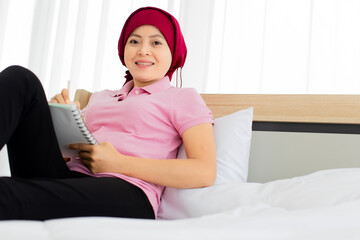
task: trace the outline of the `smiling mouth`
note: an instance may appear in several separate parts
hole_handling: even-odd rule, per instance
[[[149,66],[154,65],[154,63],[150,63],[140,62],[135,62],[136,65]]]

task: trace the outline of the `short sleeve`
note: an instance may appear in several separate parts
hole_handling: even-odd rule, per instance
[[[212,114],[210,110],[206,105],[204,101],[200,95],[195,89],[189,88],[185,88],[183,89],[179,89],[179,93],[175,94],[172,100],[172,104],[171,119],[174,126],[176,128],[180,135],[189,128],[199,124],[206,123],[214,123]]]

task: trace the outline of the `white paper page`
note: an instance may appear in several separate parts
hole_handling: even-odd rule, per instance
[[[77,121],[74,116],[77,112],[78,114],[77,119],[82,117],[80,116],[76,106],[76,105],[72,104],[68,105],[62,104],[55,104],[49,103],[50,110],[52,117],[53,122],[55,131],[61,152],[62,152],[63,157],[67,157],[76,156],[78,151],[67,148],[67,145],[73,143],[82,143],[89,144],[89,142],[82,131],[87,130],[85,124],[80,120],[83,125],[79,125]],[[82,130],[80,126],[85,126]],[[88,136],[92,137],[89,132]]]

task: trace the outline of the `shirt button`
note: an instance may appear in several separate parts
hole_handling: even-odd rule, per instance
[[[139,94],[139,90],[135,90],[135,94],[138,95]]]

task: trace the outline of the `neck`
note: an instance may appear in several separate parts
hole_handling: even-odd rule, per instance
[[[134,81],[134,86],[139,87],[144,87],[152,84],[160,80],[162,79],[148,81],[144,82],[140,81],[137,81],[135,78]]]

